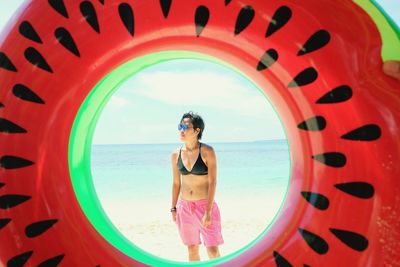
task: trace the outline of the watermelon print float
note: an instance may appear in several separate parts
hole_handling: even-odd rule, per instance
[[[0,41],[0,266],[330,266],[398,266],[400,259],[400,174],[399,161],[400,83],[382,73],[382,59],[400,59],[399,32],[370,1],[317,1],[203,0],[199,1],[177,0],[103,0],[96,1],[60,0],[26,1]],[[246,76],[260,87],[273,103],[284,124],[291,152],[291,178],[286,200],[275,220],[256,240],[239,251],[212,261],[193,263],[174,262],[155,257],[132,244],[118,232],[105,215],[98,201],[91,181],[89,152],[95,124],[103,107],[121,82],[147,66],[179,58],[210,60],[230,67]]]

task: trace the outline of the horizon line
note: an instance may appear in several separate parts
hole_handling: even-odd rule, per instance
[[[92,145],[160,145],[179,144],[184,142],[172,142],[170,143],[95,143],[97,144],[92,143]],[[253,143],[260,142],[277,141],[281,141],[288,140],[285,138],[283,139],[266,139],[262,140],[246,141],[207,141],[207,143]]]

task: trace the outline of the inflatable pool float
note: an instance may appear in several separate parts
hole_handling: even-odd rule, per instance
[[[101,111],[119,84],[142,69],[163,61],[186,58],[214,61],[234,69],[255,83],[274,105],[284,125],[291,151],[291,177],[286,199],[273,223],[255,240],[237,252],[211,261],[189,264],[195,266],[394,266],[400,261],[400,174],[399,161],[400,83],[382,73],[382,59],[400,59],[399,31],[372,2],[364,1],[246,1],[212,0],[198,1],[176,0],[144,1],[133,0],[119,1],[36,0],[25,2],[3,32],[0,43],[0,266],[179,266],[188,264],[158,258],[138,248],[119,233],[106,216],[96,196],[91,177],[89,156],[94,127]]]

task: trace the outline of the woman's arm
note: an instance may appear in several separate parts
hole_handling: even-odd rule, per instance
[[[207,213],[211,214],[213,204],[216,190],[216,176],[217,172],[216,155],[214,150],[211,146],[209,150],[208,148],[207,156],[206,160],[208,168],[208,202],[206,210]]]
[[[179,195],[181,183],[180,178],[180,174],[176,164],[177,160],[177,151],[174,151],[171,155],[171,159],[173,178],[172,191],[172,195],[171,208],[176,207],[177,202]]]

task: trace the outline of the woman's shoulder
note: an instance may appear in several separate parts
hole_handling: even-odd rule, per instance
[[[201,152],[204,153],[202,152],[208,153],[212,153],[214,152],[214,148],[210,145],[203,143],[201,143]]]
[[[173,156],[177,157],[179,154],[181,148],[179,147],[171,151],[171,156]]]

